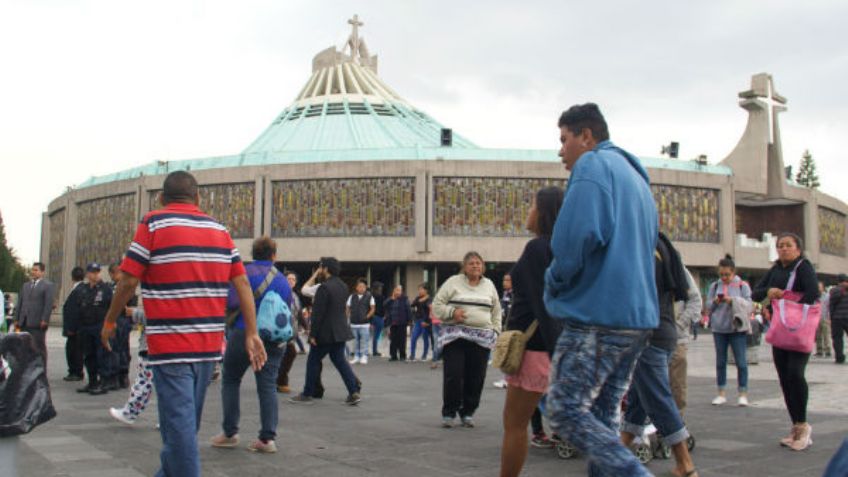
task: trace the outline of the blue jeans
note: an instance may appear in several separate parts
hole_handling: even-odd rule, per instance
[[[410,358],[414,360],[416,356],[416,347],[418,339],[423,336],[424,350],[421,359],[426,360],[430,345],[431,337],[431,329],[429,326],[425,327],[422,320],[416,320],[414,323],[411,340],[410,354]]]
[[[373,327],[372,334],[372,354],[377,355],[378,351],[378,347],[381,336],[384,326],[384,318],[381,316],[373,315],[371,322],[371,326]]]
[[[627,392],[636,362],[647,343],[649,330],[617,330],[592,327],[567,322],[557,342],[551,366],[551,383],[546,403],[547,413],[553,430],[571,443],[589,458],[588,473],[589,477],[614,476],[646,477],[651,475],[628,449],[621,444],[619,433],[621,414],[620,407],[623,396]]]
[[[840,477],[845,475],[846,470],[848,470],[848,439],[845,439],[840,447],[831,459],[822,477]]]
[[[154,384],[158,396],[157,401],[161,436],[163,441],[163,447],[160,454],[161,468],[155,475],[159,477],[197,477],[201,476],[197,437],[199,430],[204,400],[215,362],[162,364],[153,366]]]
[[[746,392],[748,381],[748,371],[746,354],[747,336],[745,332],[735,333],[717,333],[713,332],[716,354],[716,366],[717,386],[719,390],[725,390],[727,378],[726,374],[727,360],[727,350],[729,345],[733,351],[737,369],[738,389],[739,392]]]
[[[349,394],[357,393],[359,390],[358,380],[348,362],[345,358],[345,342],[317,345],[311,347],[307,357],[306,372],[306,381],[303,390],[303,395],[308,396],[314,396],[318,377],[320,376],[322,367],[321,363],[325,356],[329,355],[331,361],[341,375]]]
[[[627,432],[636,436],[641,436],[650,419],[668,444],[672,446],[687,439],[689,434],[682,420],[671,391],[668,367],[671,358],[672,352],[650,345],[643,352],[638,361],[634,372],[632,384],[627,396],[627,409],[625,413],[622,431]]]
[[[370,334],[370,324],[355,324],[350,326],[355,339],[352,340],[353,345],[353,349],[352,353],[356,359],[369,356]]]
[[[226,436],[230,437],[238,433],[240,416],[240,384],[245,373],[250,366],[249,357],[245,347],[245,333],[243,329],[233,328],[229,332],[226,350],[223,361],[221,394],[222,398],[223,418],[222,428]],[[258,438],[265,441],[275,440],[278,421],[278,404],[276,386],[276,381],[285,347],[266,344],[265,349],[267,356],[267,361],[260,371],[254,373],[259,401],[261,427]]]

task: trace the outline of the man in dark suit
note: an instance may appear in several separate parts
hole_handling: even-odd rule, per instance
[[[311,345],[307,361],[306,381],[302,393],[289,399],[293,403],[312,403],[323,358],[329,354],[330,359],[340,374],[349,393],[345,402],[350,405],[356,405],[360,400],[361,383],[357,378],[345,357],[345,343],[353,337],[345,312],[348,288],[338,276],[341,264],[334,257],[325,257],[320,260],[318,275],[324,280],[314,297],[309,341]]]
[[[71,271],[72,285],[71,290],[63,305],[63,334],[66,338],[66,359],[68,366],[68,373],[63,379],[66,381],[79,381],[83,379],[83,350],[82,341],[79,334],[81,305],[81,300],[83,281],[85,272],[81,267],[77,266]]]
[[[36,345],[44,357],[46,365],[47,358],[46,337],[50,316],[52,311],[55,288],[52,282],[44,278],[45,266],[42,262],[35,262],[31,270],[31,280],[23,284],[19,294],[15,314],[15,326],[21,330],[30,333],[33,337]]]

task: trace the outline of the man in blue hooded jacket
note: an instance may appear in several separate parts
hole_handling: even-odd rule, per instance
[[[657,213],[646,172],[636,157],[610,143],[606,122],[596,104],[572,105],[559,119],[562,146],[559,155],[571,174],[562,206],[554,228],[551,245],[554,258],[546,273],[545,304],[550,316],[563,320],[565,328],[558,341],[552,362],[552,379],[546,404],[553,429],[589,457],[589,476],[613,475],[644,476],[651,475],[619,441],[620,403],[629,386],[636,361],[645,347],[651,330],[657,327],[659,314],[655,281],[654,251],[658,234]]]

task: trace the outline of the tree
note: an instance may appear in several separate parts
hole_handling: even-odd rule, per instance
[[[801,185],[813,189],[817,189],[820,185],[819,179],[816,170],[816,164],[809,150],[805,150],[800,163],[799,170],[796,176],[796,182]]]
[[[4,292],[17,292],[26,280],[26,271],[20,262],[13,249],[8,246],[5,234],[5,227],[2,218],[2,214],[0,214],[0,289]]]

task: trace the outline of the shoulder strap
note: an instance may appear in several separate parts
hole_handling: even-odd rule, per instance
[[[786,286],[785,290],[790,291],[791,291],[794,286],[795,281],[796,277],[797,271],[801,264],[805,259],[801,258],[795,266],[790,274],[790,276]]]
[[[524,333],[524,336],[525,340],[529,340],[533,335],[536,331],[538,326],[538,320],[536,319],[535,318],[528,328]]]
[[[272,265],[269,271],[264,280],[258,288],[254,291],[254,295],[255,299],[259,299],[263,295],[274,279],[279,272],[276,268]]]

